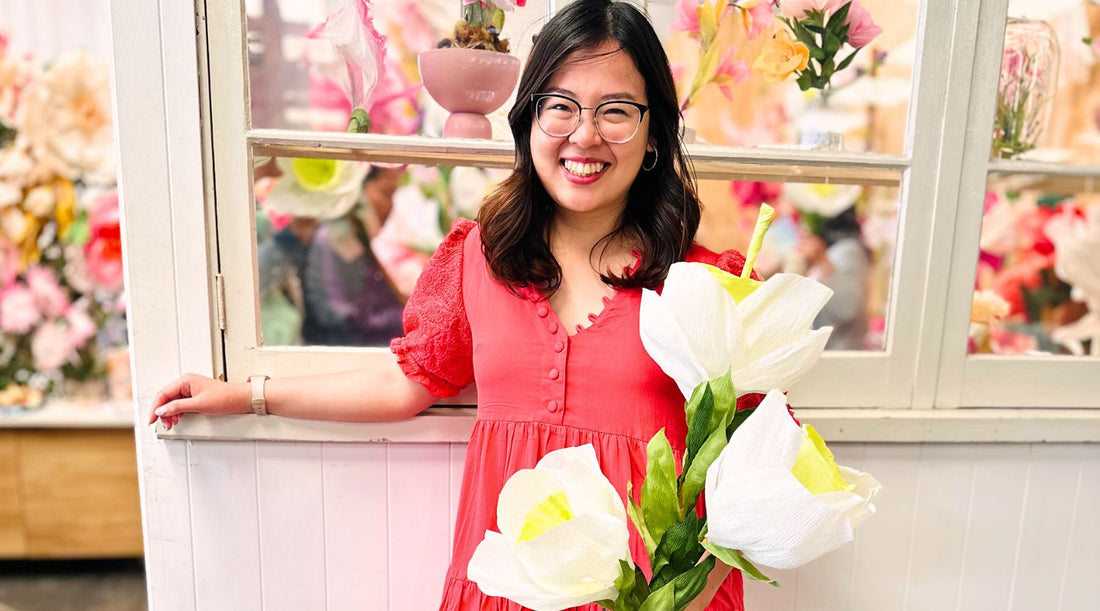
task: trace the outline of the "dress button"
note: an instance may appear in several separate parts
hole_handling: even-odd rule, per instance
[[[548,329],[551,334],[555,334],[558,330],[558,326],[556,322],[550,322],[548,326]]]
[[[548,375],[549,379],[553,380],[557,380],[559,377],[560,373],[558,369],[554,368],[553,367],[550,371],[549,369]]]
[[[552,413],[556,413],[559,409],[559,403],[555,400],[553,400],[548,403],[548,410]]]
[[[563,341],[559,340],[555,342],[554,346],[554,350],[559,353],[563,351],[565,346],[564,342]]]
[[[548,314],[548,308],[545,306],[540,305],[537,309],[537,315],[540,317],[546,317]]]

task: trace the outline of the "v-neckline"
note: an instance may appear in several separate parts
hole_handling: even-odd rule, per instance
[[[563,322],[548,297],[542,296],[543,301],[553,319],[561,328],[565,330],[567,337],[571,340],[577,336],[597,326],[611,308],[623,290],[615,288],[613,294],[609,297],[601,297],[602,307],[598,312],[590,312],[586,315],[590,323],[586,326],[581,326],[581,324],[575,324],[572,334],[569,329]]]

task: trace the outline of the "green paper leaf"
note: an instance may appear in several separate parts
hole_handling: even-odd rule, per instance
[[[809,49],[812,55],[814,50],[819,48],[817,41],[811,32],[809,32],[803,24],[797,20],[790,20],[789,23],[790,28],[797,40],[805,44]]]
[[[676,484],[677,479],[675,463],[671,447],[662,428],[651,440],[647,447],[647,471],[641,494],[641,507],[645,522],[650,534],[655,541],[660,541],[666,530],[682,519]]]
[[[650,533],[647,526],[641,509],[634,500],[632,493],[632,482],[627,482],[627,510],[628,516],[639,532],[647,551],[648,556],[652,559],[654,557],[656,546],[656,542]]]
[[[714,404],[713,394],[710,382],[709,381],[699,385],[693,393],[686,410],[688,414],[688,430],[683,470],[678,481],[682,482],[684,474],[692,462],[699,449],[707,439],[712,429],[712,415]]]
[[[828,58],[832,58],[837,52],[842,44],[842,39],[832,32],[825,33],[823,44],[823,51]]]
[[[809,70],[801,72],[796,81],[800,88],[800,90],[805,91],[811,88],[813,75]]]
[[[355,108],[351,114],[347,130],[348,133],[369,133],[371,125],[371,120],[367,112],[362,108]]]
[[[615,584],[618,594],[615,600],[608,599],[597,602],[601,607],[615,611],[637,611],[648,594],[649,590],[643,573],[636,567],[632,567],[626,560],[620,560],[620,576],[616,579]]]
[[[829,23],[826,25],[834,25],[834,24],[847,26],[847,18],[850,8],[851,2],[846,3],[829,17]]]
[[[726,427],[715,429],[703,445],[695,459],[688,468],[681,490],[681,503],[687,513],[692,512],[699,495],[705,486],[707,470],[725,447],[728,441],[726,434]]]
[[[738,551],[726,548],[704,541],[701,545],[715,557],[726,564],[739,570],[746,576],[752,579],[768,583],[774,586],[779,586],[778,582],[767,577]]]
[[[836,66],[836,72],[844,70],[853,60],[859,51],[859,49],[856,49]]]
[[[715,557],[709,557],[698,565],[677,576],[670,582],[661,588],[653,592],[641,607],[639,611],[681,611],[702,592],[706,584],[707,577],[716,564]]]
[[[755,407],[736,411],[730,423],[726,429],[726,436],[727,440],[731,438],[733,434],[740,425],[757,409]]]
[[[705,523],[695,513],[689,513],[683,520],[667,530],[657,548],[653,568],[653,578],[650,585],[653,589],[659,589],[679,575],[695,566],[705,551],[700,543],[700,533]]]

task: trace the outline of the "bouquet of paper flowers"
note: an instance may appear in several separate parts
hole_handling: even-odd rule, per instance
[[[751,279],[752,265],[774,211],[764,204],[740,278],[703,263],[673,264],[662,292],[643,291],[640,334],[648,353],[684,392],[688,431],[682,464],[678,464],[663,429],[648,443],[646,476],[638,498],[628,488],[626,506],[602,474],[591,446],[567,448],[547,454],[534,469],[519,471],[507,481],[499,497],[497,517],[501,532],[488,532],[469,563],[469,576],[487,595],[502,596],[538,611],[558,610],[593,602],[618,611],[684,610],[703,590],[719,560],[748,577],[773,583],[755,564],[784,569],[798,567],[853,539],[853,529],[874,512],[872,500],[881,488],[873,476],[840,466],[812,426],[799,424],[790,414],[784,394],[818,359],[832,329],[809,330],[813,319],[832,293],[828,288],[801,276],[780,273],[763,282]],[[633,563],[628,550],[628,517],[642,538],[649,557],[649,573]],[[738,398],[751,393],[767,393],[755,408],[738,409]]]
[[[104,347],[125,345],[121,240],[107,65],[82,54],[63,55],[42,72],[30,57],[10,54],[6,37],[0,36],[0,408],[36,407],[60,380],[102,380],[105,373]]]

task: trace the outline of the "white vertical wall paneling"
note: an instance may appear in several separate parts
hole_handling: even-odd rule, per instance
[[[438,608],[444,580],[450,556],[449,550],[451,481],[449,444],[419,444],[396,443],[388,445],[388,479],[390,591],[391,611]]]
[[[458,508],[462,486],[462,480],[467,449],[467,444],[452,443],[450,447],[450,489],[449,534],[449,559],[453,554],[453,545]]]
[[[388,505],[386,444],[323,444],[322,451],[325,539],[325,570],[327,582],[327,610],[334,611],[374,609],[384,610],[389,608],[388,585],[389,581],[388,558]]]
[[[174,218],[168,205],[148,205],[169,200],[168,156],[162,68],[159,28],[149,26],[160,23],[157,4],[139,0],[115,0],[111,5],[114,62],[112,80],[116,141],[119,157],[119,187],[128,307],[131,324],[129,334],[137,426],[135,432],[138,460],[149,605],[153,611],[195,609],[187,445],[182,443],[164,444],[156,440],[152,430],[142,422],[159,384],[178,375],[181,366],[178,343],[177,311],[189,305],[176,294],[174,261],[171,250],[163,247],[172,240]],[[37,6],[31,3],[15,2],[21,6]]]
[[[1070,445],[1053,445],[1035,444],[1031,446],[1030,464],[1010,600],[1011,611],[1027,611],[1052,608],[1056,606],[1065,567],[1075,500],[1080,473],[1080,449]]]
[[[914,444],[865,444],[861,469],[875,476],[883,486],[883,491],[876,500],[876,514],[857,530],[854,551],[850,608],[854,611],[899,611],[904,607],[905,583],[908,572],[910,547],[912,543],[914,513],[917,502],[917,474],[920,461],[921,446]]]
[[[260,545],[260,557],[264,606],[265,611],[296,611],[306,609],[326,609],[325,519],[321,451],[320,443],[257,443],[256,448],[256,475]]]
[[[1009,590],[1002,585],[1011,582],[1026,486],[1030,448],[1025,444],[979,445],[974,455],[974,481],[971,491],[969,516],[964,544],[961,584],[957,603],[951,607],[960,611],[1003,610],[1009,608]]]
[[[779,582],[779,587],[773,586],[748,579],[743,579],[745,608],[751,611],[761,610],[774,611],[794,611],[795,607],[799,573],[797,570],[780,570],[761,567],[762,572],[770,578]]]
[[[33,2],[22,0],[0,0],[0,30],[9,35],[12,50],[16,52],[31,52],[41,62],[50,61],[63,52],[82,50],[98,58],[110,61],[112,47],[109,11],[110,0],[90,0],[79,2],[68,0],[40,0]]]
[[[1075,511],[1059,596],[1057,611],[1082,611],[1100,609],[1100,580],[1097,575],[1098,555],[1100,551],[1100,523],[1097,519],[1100,515],[1100,445],[1085,446],[1078,456],[1082,463],[1077,487]]]
[[[854,541],[800,568],[795,591],[795,609],[799,611],[848,611],[847,602],[850,598],[854,552]],[[838,463],[860,470],[864,457],[864,446],[860,444],[837,444],[832,449]]]
[[[256,465],[256,442],[189,442],[191,446],[190,476],[191,482],[193,554],[194,558],[196,609],[248,611],[263,609],[260,559],[261,547],[257,510]]]
[[[917,503],[914,510],[908,574],[905,586],[906,597],[903,608],[907,611],[952,608],[957,601],[963,550],[974,471],[972,463],[976,446],[927,444],[922,449],[917,479]]]

